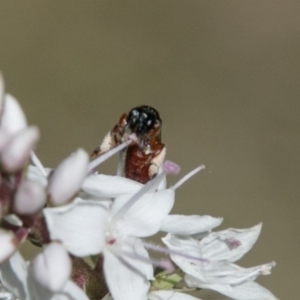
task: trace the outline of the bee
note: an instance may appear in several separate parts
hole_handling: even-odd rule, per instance
[[[133,108],[127,115],[126,113],[122,114],[118,122],[107,134],[104,138],[102,144],[95,149],[91,155],[92,159],[110,150],[127,140],[129,135],[135,133],[137,138],[136,141],[131,143],[127,148],[123,158],[124,162],[123,170],[125,177],[144,184],[156,176],[164,160],[166,152],[166,147],[161,141],[161,133],[162,121],[157,110],[149,106],[144,105]]]

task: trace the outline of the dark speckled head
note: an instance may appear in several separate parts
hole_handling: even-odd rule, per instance
[[[156,127],[161,125],[162,121],[157,110],[149,106],[141,106],[133,108],[129,113],[127,117],[127,125],[130,130],[138,135],[142,135],[146,134],[151,130]]]

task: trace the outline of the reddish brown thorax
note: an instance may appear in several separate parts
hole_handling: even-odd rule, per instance
[[[134,133],[137,137],[137,142],[128,146],[125,154],[124,165],[124,175],[128,178],[144,184],[155,177],[164,159],[165,153],[165,145],[161,143],[161,131],[162,121],[157,110],[149,106],[139,106],[131,110],[128,115],[124,114],[120,117],[119,121],[106,136],[100,146],[96,148],[91,157],[95,157],[104,153],[115,147],[125,141],[130,134]]]

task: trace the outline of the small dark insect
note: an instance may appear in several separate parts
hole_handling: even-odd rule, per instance
[[[106,152],[127,140],[130,134],[135,133],[137,137],[137,141],[128,146],[125,155],[124,173],[125,177],[132,179],[141,183],[146,183],[156,175],[165,158],[166,149],[165,145],[161,143],[161,131],[162,121],[157,110],[149,106],[143,105],[132,109],[128,114],[124,113],[120,118],[119,121],[105,137],[101,145],[96,148],[90,157],[94,158]]]

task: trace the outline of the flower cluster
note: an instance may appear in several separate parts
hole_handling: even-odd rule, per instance
[[[0,298],[27,300],[86,300],[90,299],[117,300],[188,300],[199,299],[187,293],[203,289],[212,289],[233,299],[246,300],[273,300],[277,299],[273,294],[255,282],[256,276],[270,274],[274,262],[246,269],[233,263],[239,259],[253,247],[260,233],[261,224],[249,229],[230,229],[218,232],[212,230],[221,224],[224,219],[205,215],[174,215],[170,213],[174,205],[176,190],[193,175],[205,167],[200,165],[171,188],[166,186],[166,175],[179,173],[180,168],[175,164],[166,160],[156,177],[144,185],[124,177],[99,174],[92,170],[108,157],[128,145],[130,140],[91,163],[88,154],[82,149],[77,150],[63,161],[54,169],[45,169],[33,151],[40,133],[36,127],[28,126],[25,116],[18,102],[11,95],[5,94],[3,78],[0,76],[0,227],[0,283]],[[26,239],[41,248],[41,252],[31,261],[25,261],[18,250],[20,246]],[[166,232],[162,245],[153,244],[148,240],[159,232]],[[151,259],[148,250],[159,252],[165,256],[161,259]]]

